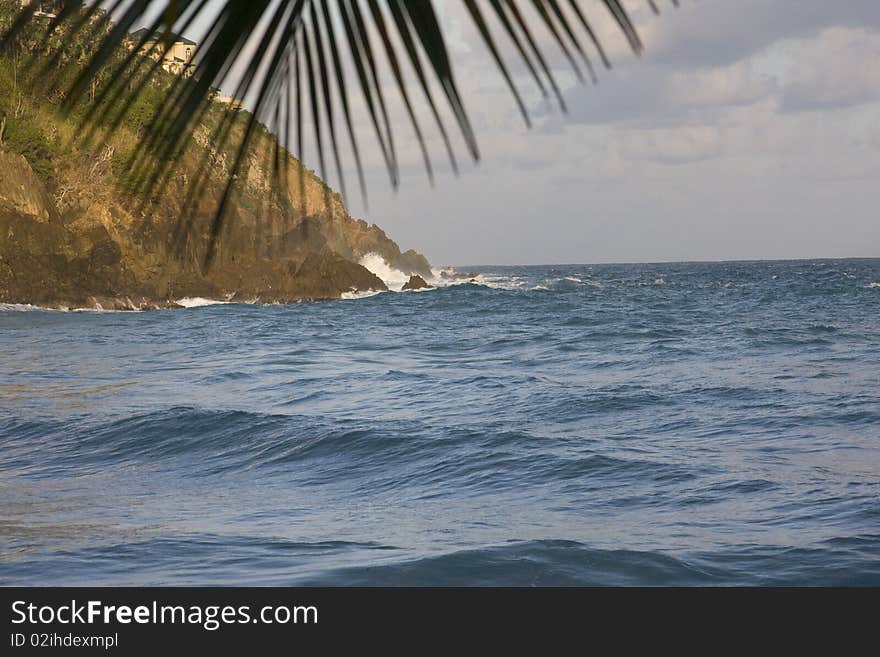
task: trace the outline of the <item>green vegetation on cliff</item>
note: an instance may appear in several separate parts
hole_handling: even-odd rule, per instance
[[[381,281],[356,263],[366,253],[377,252],[396,268],[411,273],[430,274],[426,259],[413,251],[402,253],[380,228],[352,218],[335,192],[285,151],[279,150],[274,136],[259,127],[234,186],[212,267],[203,272],[205,249],[234,154],[216,146],[215,131],[227,116],[233,132],[245,130],[247,113],[232,113],[228,106],[212,100],[194,126],[194,139],[179,153],[160,187],[146,187],[132,175],[136,157],[162,158],[162,154],[138,149],[167,99],[174,78],[160,69],[152,73],[123,115],[120,127],[110,132],[108,117],[115,113],[101,98],[102,84],[113,74],[114,60],[89,83],[89,92],[63,116],[59,107],[91,54],[88,31],[57,32],[43,40],[48,21],[35,20],[17,42],[0,55],[0,302],[24,302],[63,306],[108,305],[119,307],[162,305],[184,296],[221,296],[281,302],[309,298],[334,298],[351,289],[384,289]],[[11,23],[17,2],[0,4],[0,31]],[[204,183],[197,198],[188,197],[200,176]],[[95,132],[91,140],[82,139],[83,126]],[[278,154],[287,161],[276,170]]]

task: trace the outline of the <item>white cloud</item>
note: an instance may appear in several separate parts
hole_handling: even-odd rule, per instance
[[[731,65],[693,71],[675,71],[671,74],[666,91],[666,103],[702,107],[732,106],[753,103],[773,93],[776,83],[772,77],[755,71],[749,60],[743,60]]]
[[[716,126],[695,125],[669,128],[625,130],[621,136],[624,144],[624,152],[630,159],[654,161],[673,164],[698,161],[719,155],[722,150],[721,132]]]
[[[879,255],[880,232],[874,208],[876,180],[880,175],[880,4],[871,0],[831,3],[824,0],[702,0],[656,17],[641,9],[636,14],[647,50],[641,59],[634,58],[611,20],[597,3],[584,3],[616,65],[595,87],[574,85],[570,69],[546,34],[539,35],[565,88],[571,114],[566,118],[539,101],[525,69],[516,67],[517,83],[529,94],[538,128],[526,131],[502,79],[455,2],[447,2],[447,21],[458,25],[454,34],[458,78],[485,157],[476,171],[467,165],[458,181],[442,172],[434,189],[423,183],[420,154],[404,125],[398,142],[407,170],[400,194],[390,194],[378,158],[372,158],[370,220],[381,225],[404,246],[424,250],[431,259],[442,263],[535,262]],[[434,135],[431,150],[439,160],[444,150]]]
[[[783,74],[781,94],[783,110],[795,111],[801,109],[830,108],[855,105],[880,100],[880,32],[859,28],[837,28],[822,31],[817,37],[809,40],[801,39],[777,44],[774,50],[787,61],[787,68]]]

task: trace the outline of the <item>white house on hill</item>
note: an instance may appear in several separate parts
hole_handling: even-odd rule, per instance
[[[197,46],[195,42],[174,33],[166,34],[160,32],[149,36],[141,48],[142,54],[147,54],[157,61],[162,60],[162,68],[167,72],[189,78],[193,73],[194,67],[192,60]],[[148,32],[147,28],[143,28],[130,35],[138,45]]]
[[[59,12],[61,11],[63,4],[63,0],[43,0],[39,2],[34,14],[35,17],[56,18]],[[20,6],[23,8],[31,5],[31,0],[20,0]]]

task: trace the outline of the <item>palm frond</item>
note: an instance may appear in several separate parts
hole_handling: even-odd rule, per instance
[[[94,112],[84,132],[85,139],[97,138],[95,125],[109,126],[110,134],[120,126],[138,94],[158,70],[169,39],[202,23],[208,26],[193,55],[194,74],[173,80],[165,105],[158,110],[129,163],[131,176],[143,189],[153,189],[166,179],[206,111],[214,89],[235,87],[234,98],[248,99],[251,111],[243,132],[234,128],[232,111],[215,126],[211,139],[224,146],[233,141],[236,153],[211,229],[206,261],[210,262],[236,178],[245,162],[248,145],[258,124],[264,124],[302,160],[306,148],[315,148],[321,177],[326,179],[329,154],[345,198],[343,133],[347,137],[365,202],[367,193],[360,147],[355,128],[358,122],[354,97],[359,94],[394,188],[400,184],[400,168],[387,88],[382,80],[389,72],[420,150],[430,180],[434,170],[414,91],[418,89],[441,138],[452,169],[458,171],[457,157],[444,116],[448,111],[472,160],[481,157],[433,0],[224,0],[220,3],[208,0],[108,0],[102,3],[61,2],[62,8],[45,28],[45,40],[61,25],[94,41],[97,45],[65,96],[64,109],[69,110],[81,101],[98,73],[114,60],[114,75],[101,87]],[[537,33],[544,30],[579,79],[597,80],[590,50],[607,69],[612,65],[580,0],[461,0],[511,93],[527,126],[530,113],[503,48],[509,45],[542,96],[553,95],[564,113],[566,105]],[[605,8],[637,55],[643,46],[630,16],[620,0],[594,0],[588,9]],[[9,44],[31,24],[40,2],[26,3],[12,25],[0,39],[0,45]],[[276,147],[274,170],[286,181],[287,156]],[[205,180],[191,181],[187,204],[194,204]],[[131,34],[150,15],[156,15],[133,40]],[[414,75],[418,86],[412,90],[406,75]],[[656,0],[646,0],[652,11],[658,11]]]

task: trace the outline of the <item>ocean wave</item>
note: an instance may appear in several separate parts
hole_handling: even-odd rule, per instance
[[[546,279],[544,283],[558,289],[575,289],[586,286],[598,288],[603,287],[600,282],[588,277],[563,276],[561,277],[551,277]],[[548,289],[543,285],[539,285],[533,289]]]
[[[643,586],[719,584],[724,578],[710,570],[693,566],[680,559],[660,553],[630,550],[610,550],[596,549],[575,541],[563,540],[532,540],[460,551],[380,565],[339,569],[307,581],[306,585],[389,586],[577,586],[639,585]]]
[[[742,545],[703,551],[677,551],[596,547],[582,541],[554,538],[509,541],[463,549],[415,550],[381,541],[301,540],[269,535],[232,535],[220,533],[179,532],[175,535],[131,538],[98,535],[81,547],[65,550],[27,549],[0,561],[0,583],[21,586],[46,584],[45,572],[52,572],[52,585],[79,586],[295,585],[302,586],[519,586],[523,587],[590,586],[875,586],[880,585],[880,536],[870,534],[839,537],[807,545]]]
[[[461,268],[434,271],[437,290],[427,295],[382,294],[358,303],[312,303],[133,314],[34,313],[28,306],[0,314],[0,543],[0,583],[374,584],[880,584],[878,472],[876,369],[880,296],[862,286],[879,279],[880,259],[821,267],[796,262]],[[670,285],[650,288],[658,277]]]
[[[38,311],[43,312],[70,313],[123,313],[142,312],[138,309],[128,309],[124,310],[108,309],[97,307],[52,307],[29,304],[18,304],[0,303],[0,312],[34,312]]]
[[[50,309],[28,304],[20,304],[0,303],[0,312],[29,312],[43,310],[50,310]]]
[[[359,263],[381,279],[391,292],[401,292],[410,279],[411,275],[391,266],[384,257],[376,253],[368,253],[361,258]],[[431,287],[414,290],[407,290],[407,292],[426,292],[436,288],[448,286],[453,280],[449,276],[454,274],[454,268],[432,270],[432,276],[428,277],[426,281]],[[379,292],[353,292],[342,294],[343,299],[358,299],[373,296]]]
[[[179,299],[174,302],[186,309],[204,307],[214,305],[225,305],[231,303],[231,302],[224,300],[212,299],[201,297],[186,297]]]
[[[528,284],[524,278],[517,276],[491,275],[486,275],[479,273],[475,273],[467,275],[460,275],[453,270],[453,275],[438,279],[435,279],[431,282],[438,287],[453,287],[473,285],[492,289],[507,290],[523,290]]]
[[[34,420],[7,420],[0,423],[0,431],[15,438],[14,443],[4,441],[9,454],[20,454],[15,458],[6,458],[2,468],[37,477],[54,476],[66,471],[97,471],[112,464],[156,463],[162,459],[168,468],[176,466],[196,476],[259,469],[287,468],[299,462],[329,458],[318,470],[334,470],[342,462],[354,471],[386,466],[388,461],[405,453],[415,456],[426,447],[424,439],[412,439],[413,426],[391,424],[378,428],[352,423],[327,421],[310,416],[178,407],[118,419],[98,425],[85,418],[64,424]],[[42,456],[28,448],[35,441],[52,446],[51,452]],[[427,455],[433,451],[427,446]]]
[[[878,536],[834,539],[812,547],[777,546],[766,548],[746,547],[706,553],[675,555],[659,551],[596,548],[576,541],[551,539],[522,541],[370,566],[337,569],[302,583],[309,585],[382,586],[673,586],[765,585],[786,586],[822,585],[876,586],[880,579]],[[822,567],[829,562],[839,564],[828,569]]]
[[[342,478],[374,495],[378,489],[420,489],[453,496],[465,490],[510,490],[526,485],[554,485],[567,492],[595,480],[688,481],[697,476],[687,465],[603,454],[584,446],[576,453],[556,452],[554,442],[526,432],[499,432],[486,429],[449,430],[435,431],[416,421],[371,423],[331,421],[320,417],[180,407],[138,415],[97,425],[85,419],[65,424],[13,420],[0,423],[0,430],[17,439],[4,445],[9,455],[2,467],[30,477],[42,478],[68,472],[97,472],[111,466],[164,464],[164,468],[181,470],[194,477],[214,476],[221,473],[274,472],[305,482]],[[25,449],[35,441],[53,446],[49,453]],[[401,467],[407,471],[406,479],[399,476]]]
[[[410,276],[402,271],[391,266],[380,254],[374,253],[368,253],[361,258],[359,263],[383,281],[388,288],[393,291],[400,291],[409,280]]]
[[[268,536],[238,536],[221,533],[181,532],[171,536],[142,537],[112,536],[103,532],[91,541],[89,546],[60,552],[27,550],[27,559],[14,555],[0,561],[0,582],[4,585],[31,585],[45,583],[42,573],[47,568],[53,571],[52,584],[58,586],[181,586],[200,584],[239,586],[294,584],[309,576],[316,562],[331,561],[343,567],[350,563],[378,562],[392,558],[397,547],[381,543],[338,540],[297,540]],[[100,573],[93,570],[95,561],[103,564]]]
[[[354,291],[346,292],[342,293],[341,298],[344,300],[354,300],[363,299],[375,296],[383,292],[380,290],[368,290],[362,291],[352,290]]]

